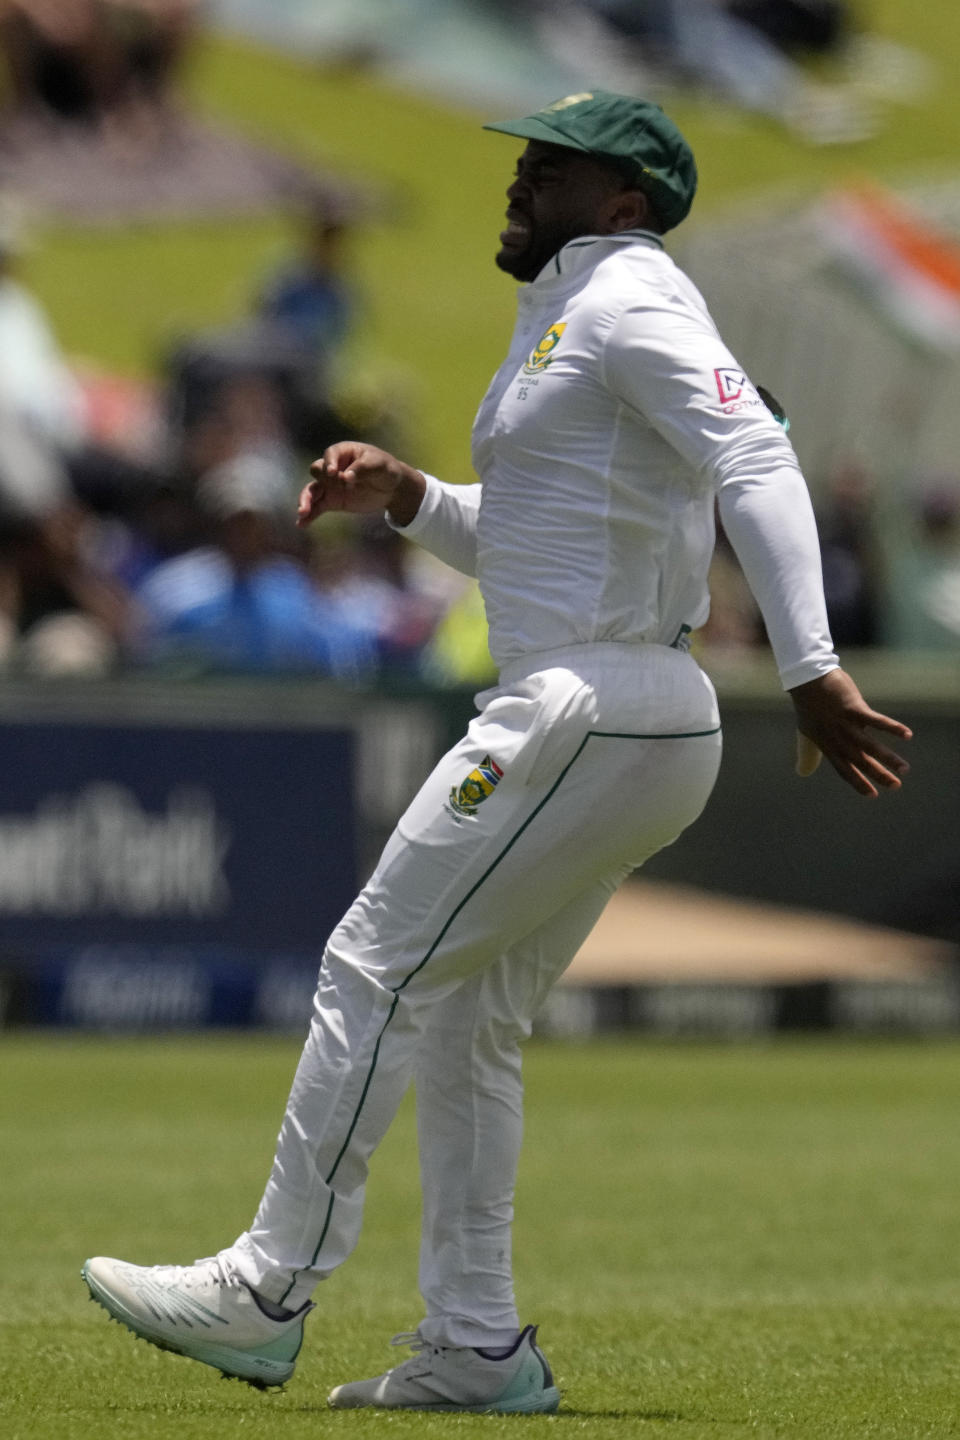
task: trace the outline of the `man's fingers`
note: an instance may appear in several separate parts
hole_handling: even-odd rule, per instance
[[[870,798],[877,798],[878,792],[876,788],[858,766],[840,757],[831,756],[828,757],[837,774],[856,791],[863,796]]]
[[[850,743],[827,748],[826,753],[836,772],[860,793],[869,796],[877,796],[877,787],[887,790],[897,790],[901,788],[901,781],[895,761],[904,766],[905,762],[894,756],[891,762],[879,757],[862,744]]]
[[[866,733],[860,733],[854,742],[871,772],[876,774],[879,782],[889,788],[899,788],[900,778],[909,772],[910,766],[907,760],[881,741]],[[904,724],[872,711],[871,716],[866,722],[873,729],[883,729],[905,739],[912,739],[912,732]]]
[[[334,511],[360,515],[376,513],[386,508],[403,480],[412,476],[419,478],[419,472],[415,472],[387,452],[365,442],[344,441],[333,444],[310,467],[311,485],[316,487],[309,518]],[[418,495],[413,513],[419,503]]]
[[[837,765],[846,763],[861,770],[866,770],[881,784],[888,788],[899,787],[899,777],[908,773],[910,767],[907,761],[896,753],[880,743],[856,736],[851,738],[846,744],[827,747]],[[822,750],[811,738],[797,731],[795,769],[798,776],[805,778],[815,773],[822,759]]]
[[[865,751],[874,759],[897,775],[906,775],[910,769],[910,763],[897,753],[881,743],[874,741],[864,745]]]
[[[875,783],[886,789],[901,789],[901,781],[896,771],[868,753],[864,753],[856,762],[857,768]]]
[[[879,712],[867,710],[863,717],[863,723],[875,728],[880,729],[904,739],[913,739],[913,732],[907,725]]]
[[[303,526],[309,523],[315,516],[322,497],[322,487],[316,480],[312,480],[301,492],[299,499],[296,520],[297,526]]]
[[[360,447],[352,442],[339,442],[327,449],[323,457],[311,466],[311,473],[316,478],[333,479],[349,487],[357,484],[368,473],[372,474],[382,468],[382,457],[378,454],[367,454],[364,447]]]
[[[330,476],[324,472],[322,478],[313,478],[301,493],[295,523],[300,527],[304,527],[328,511],[343,508],[343,476]],[[323,462],[315,462],[311,467],[311,473],[316,473],[318,467]]]
[[[878,798],[878,792],[874,784],[855,766],[849,766],[849,774],[845,777],[857,792],[867,798]]]
[[[314,461],[310,468],[310,472],[314,479],[338,480],[344,478],[345,473],[354,466],[361,457],[360,447],[354,442],[336,442],[325,450],[323,456]]]
[[[888,747],[857,729],[836,735],[822,743],[822,750],[838,774],[859,793],[868,797],[877,797],[878,788],[893,791],[901,788],[901,777],[909,771],[909,763]],[[816,767],[817,746],[812,740],[798,732],[796,774],[803,776],[811,774]]]
[[[906,760],[884,742],[890,736],[905,740],[912,739],[912,731],[906,724],[871,708],[865,701],[854,683],[842,670],[837,669],[791,690],[798,723],[797,772],[802,775],[811,774],[816,767],[816,749],[820,750],[840,777],[855,790],[866,797],[877,797],[878,789],[897,790],[910,767]]]

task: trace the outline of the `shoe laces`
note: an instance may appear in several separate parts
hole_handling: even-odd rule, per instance
[[[442,1356],[447,1348],[426,1340],[417,1330],[413,1332],[399,1332],[390,1341],[391,1346],[409,1348],[413,1353],[405,1360],[399,1362],[390,1372],[394,1377],[419,1378],[430,1373],[429,1366],[432,1357]]]
[[[419,1331],[412,1332],[400,1332],[391,1338],[390,1344],[395,1347],[404,1346],[413,1351],[415,1356],[425,1353],[434,1354],[442,1354],[471,1349],[470,1347],[444,1345],[425,1339]]]
[[[236,1287],[241,1283],[238,1276],[230,1270],[219,1255],[197,1259],[193,1265],[169,1267],[174,1273],[176,1283],[183,1288],[188,1289],[198,1286],[214,1285]]]
[[[432,1350],[442,1348],[431,1344],[424,1339],[417,1330],[413,1332],[399,1332],[391,1338],[390,1343],[391,1347],[406,1347],[417,1353],[428,1349]]]

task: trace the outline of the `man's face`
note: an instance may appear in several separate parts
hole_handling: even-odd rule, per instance
[[[626,186],[614,168],[589,155],[568,148],[531,140],[517,162],[515,177],[508,190],[507,226],[500,234],[501,248],[496,257],[497,266],[518,280],[528,282],[536,278],[543,266],[569,241],[583,235],[610,233],[609,212]]]

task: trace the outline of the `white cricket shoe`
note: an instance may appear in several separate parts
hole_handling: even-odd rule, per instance
[[[483,1350],[469,1347],[443,1347],[427,1342],[416,1333],[395,1335],[392,1345],[407,1345],[416,1352],[412,1358],[374,1379],[337,1386],[327,1399],[332,1408],[370,1407],[438,1411],[521,1413],[555,1412],[561,1399],[548,1362],[536,1343],[537,1328],[527,1325],[509,1352],[495,1356]]]
[[[239,1378],[259,1388],[281,1385],[292,1376],[303,1339],[304,1320],[314,1305],[308,1302],[288,1318],[275,1319],[264,1312],[252,1290],[217,1257],[199,1260],[194,1265],[141,1267],[106,1257],[88,1259],[81,1272],[93,1298],[115,1319],[151,1344],[218,1368],[224,1376]]]

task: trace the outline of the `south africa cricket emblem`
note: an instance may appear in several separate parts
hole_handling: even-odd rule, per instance
[[[556,322],[548,328],[535,347],[523,366],[523,372],[527,374],[538,374],[545,370],[552,362],[552,353],[560,341],[567,326],[567,322]]]
[[[452,787],[450,791],[449,803],[455,814],[464,817],[472,817],[476,815],[477,807],[490,796],[502,777],[504,772],[488,754],[476,768],[471,771],[458,787]]]

